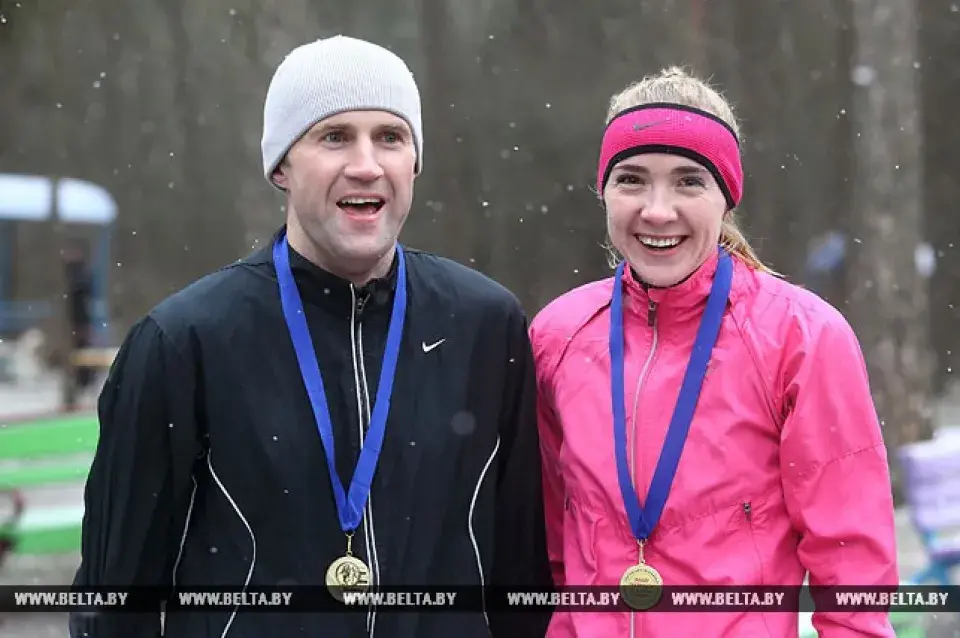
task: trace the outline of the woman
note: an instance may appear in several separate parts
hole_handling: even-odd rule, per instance
[[[544,308],[530,325],[537,365],[550,555],[557,585],[801,585],[808,572],[811,584],[898,585],[892,498],[887,458],[858,341],[840,313],[819,298],[783,280],[762,264],[736,225],[734,211],[743,194],[738,125],[728,103],[708,85],[674,68],[631,86],[612,98],[600,154],[596,187],[604,205],[610,244],[622,258],[614,276],[567,292]],[[798,614],[751,611],[557,612],[550,627],[549,637],[690,636],[797,636]],[[813,617],[821,636],[894,636],[885,613],[822,611]]]

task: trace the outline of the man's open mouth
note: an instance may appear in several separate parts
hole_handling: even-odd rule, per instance
[[[385,204],[385,199],[374,197],[347,197],[339,200],[337,204],[341,209],[351,214],[360,215],[372,215],[377,213]]]

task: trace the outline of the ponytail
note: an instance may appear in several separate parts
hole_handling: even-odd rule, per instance
[[[739,258],[751,268],[763,272],[779,277],[781,275],[763,263],[760,259],[739,227],[734,212],[730,211],[723,219],[720,234],[720,245],[731,254]]]

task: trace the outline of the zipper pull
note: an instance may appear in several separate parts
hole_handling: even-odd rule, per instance
[[[650,299],[648,303],[648,326],[653,327],[655,323],[656,319],[657,303],[651,299]]]
[[[744,511],[745,517],[749,523],[752,519],[752,508],[750,502],[744,502],[742,505]]]
[[[357,296],[356,309],[357,315],[361,314],[366,304],[370,297],[370,293],[367,288],[363,288],[357,292]]]

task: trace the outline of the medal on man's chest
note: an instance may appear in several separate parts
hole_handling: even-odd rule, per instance
[[[326,586],[335,599],[343,603],[344,591],[364,591],[369,587],[371,580],[370,569],[363,561],[352,554],[352,534],[348,534],[347,539],[347,553],[331,563],[326,572]]]

